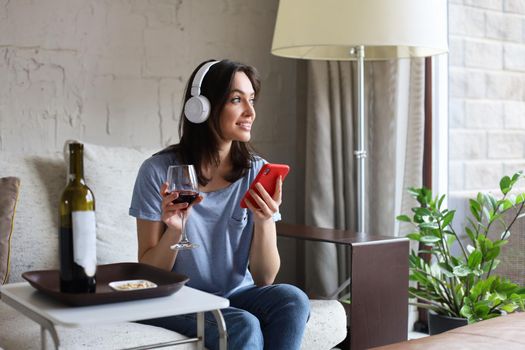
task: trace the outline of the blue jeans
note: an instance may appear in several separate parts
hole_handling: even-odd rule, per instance
[[[226,324],[228,336],[228,349],[238,350],[251,349],[292,350],[300,348],[305,326],[308,319],[310,310],[308,297],[298,288],[287,284],[278,284],[260,287],[250,286],[235,292],[229,297],[230,307],[221,310]],[[190,337],[196,337],[196,315],[189,315],[173,316],[141,321],[141,323],[157,326],[172,330]],[[215,318],[208,311],[205,315],[205,345],[209,350],[218,349],[218,330]]]

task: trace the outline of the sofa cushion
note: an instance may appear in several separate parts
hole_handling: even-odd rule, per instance
[[[5,177],[0,179],[0,284],[4,284],[7,280],[9,273],[10,245],[11,237],[13,229],[13,222],[19,189],[19,179],[15,177]]]
[[[26,271],[40,269],[53,269],[58,268],[58,242],[57,237],[58,215],[58,200],[66,181],[64,161],[60,152],[46,153],[36,153],[32,155],[27,155],[2,151],[0,155],[0,169],[8,169],[10,175],[17,176],[20,180],[19,194],[11,242],[9,282],[23,281],[21,274]]]
[[[306,326],[305,332],[300,349],[306,350],[313,349],[332,349],[346,338],[347,332],[347,326],[346,313],[341,303],[336,300],[319,300],[315,299],[310,301],[310,317]]]

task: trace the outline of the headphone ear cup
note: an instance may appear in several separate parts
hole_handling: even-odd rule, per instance
[[[186,117],[190,122],[198,124],[204,122],[208,119],[210,111],[210,103],[208,99],[202,95],[194,96],[189,99],[185,104],[184,109],[184,113]]]

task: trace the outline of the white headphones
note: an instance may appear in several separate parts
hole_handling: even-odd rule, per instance
[[[221,61],[212,61],[203,65],[196,73],[191,86],[191,98],[185,103],[184,108],[184,113],[186,117],[190,122],[195,123],[203,123],[208,119],[210,111],[210,104],[209,100],[205,96],[200,94],[201,85],[204,78],[210,67]]]

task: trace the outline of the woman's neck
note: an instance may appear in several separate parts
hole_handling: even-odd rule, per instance
[[[219,144],[219,155],[220,161],[222,164],[223,160],[230,160],[230,154],[232,145],[232,141],[224,141]]]
[[[210,163],[203,166],[203,174],[210,180],[208,184],[200,189],[204,192],[209,192],[218,190],[228,186],[231,183],[225,180],[225,179],[232,169],[231,157],[230,153],[231,149],[231,142],[221,144],[219,151],[219,164],[217,165]]]

